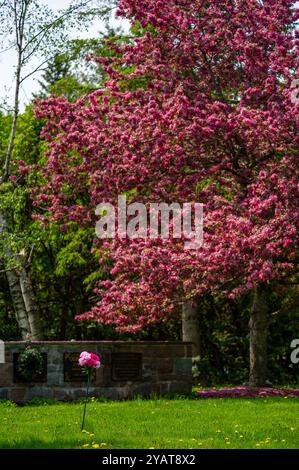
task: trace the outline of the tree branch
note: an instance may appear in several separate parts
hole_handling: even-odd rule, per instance
[[[87,6],[91,1],[92,0],[88,0],[83,4],[81,4],[76,7],[73,8],[75,9],[69,9],[63,13],[60,17],[56,18],[55,20],[48,24],[37,33],[28,41],[24,47],[22,52],[24,53],[27,48],[41,35],[43,35],[47,33],[51,28],[55,26],[55,24],[59,22],[69,15],[73,13],[80,8]]]

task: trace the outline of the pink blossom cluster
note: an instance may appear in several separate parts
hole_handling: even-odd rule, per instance
[[[83,351],[80,355],[79,360],[78,362],[81,367],[86,367],[98,369],[101,365],[100,358],[99,356],[93,353],[88,353],[90,352]]]
[[[296,270],[299,216],[298,207],[298,104],[292,101],[292,85],[299,68],[299,34],[294,27],[299,15],[294,0],[276,0],[232,2],[228,0],[202,2],[190,0],[151,1],[121,0],[118,13],[145,28],[139,37],[120,45],[110,44],[115,53],[109,57],[94,59],[102,64],[108,77],[105,87],[73,103],[61,97],[39,102],[36,107],[37,116],[47,120],[42,134],[48,143],[47,164],[40,168],[47,184],[34,190],[32,196],[36,206],[46,208],[51,219],[60,222],[64,231],[70,222],[86,226],[95,225],[95,207],[102,202],[116,203],[118,195],[127,192],[131,202],[199,202],[204,204],[204,246],[198,251],[184,251],[184,240],[143,240],[117,239],[105,242],[95,240],[93,247],[98,256],[104,278],[94,290],[99,300],[89,312],[79,315],[78,319],[93,319],[121,330],[135,332],[153,323],[166,320],[177,313],[182,302],[196,295],[219,293],[231,296],[238,296],[260,284],[275,285],[288,282]]]
[[[249,387],[243,386],[235,387],[217,389],[213,388],[213,389],[200,390],[196,391],[198,398],[253,398],[262,397],[260,398],[269,397],[299,397],[299,389],[281,388],[264,387],[256,388]]]

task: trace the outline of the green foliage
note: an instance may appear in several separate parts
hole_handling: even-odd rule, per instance
[[[35,347],[28,346],[18,357],[17,369],[20,374],[28,381],[30,381],[34,379],[38,380],[38,377],[43,373],[44,367],[44,359],[42,355],[39,350]]]
[[[55,274],[62,277],[73,271],[74,271],[86,266],[90,257],[90,248],[92,239],[93,231],[86,229],[78,229],[70,231],[64,236],[65,240],[65,244],[58,253],[56,259],[56,263]]]
[[[0,407],[3,408],[13,408],[17,407],[16,403],[13,402],[5,399],[0,399]]]
[[[248,377],[248,360],[249,342],[248,325],[250,314],[251,299],[249,295],[237,300],[228,300],[223,298],[211,297],[206,298],[200,314],[201,347],[200,358],[193,366],[194,379],[203,386],[223,383],[232,384],[241,384],[246,382]],[[273,291],[269,301],[271,310],[268,340],[268,374],[270,382],[274,384],[297,384],[299,380],[299,368],[290,363],[290,343],[296,336],[299,329],[299,310],[295,292],[293,288],[286,288],[277,292]]]
[[[8,288],[6,277],[3,271],[0,275],[0,329],[0,338],[3,340],[19,340],[19,335],[18,326],[16,322],[12,304]]]
[[[73,39],[68,41],[65,51],[56,55],[49,60],[47,67],[39,83],[41,91],[34,96],[38,99],[45,99],[51,95],[58,96],[66,96],[68,100],[73,101],[99,88],[104,82],[106,78],[102,65],[93,60],[87,60],[92,57],[111,57],[115,55],[111,44],[118,44],[127,40],[120,28],[112,28],[106,23],[104,32],[100,32],[98,38],[80,39]]]
[[[4,161],[4,157],[7,149],[9,138],[12,120],[12,117],[9,115],[4,115],[0,110],[0,165],[2,168]]]
[[[27,402],[26,402],[25,406],[37,406],[35,407],[44,406],[54,406],[52,405],[58,406],[62,403],[55,399],[47,398],[40,398],[36,397]]]
[[[47,99],[50,95],[59,96],[66,96],[69,101],[74,101],[83,95],[88,93],[94,89],[93,83],[88,83],[85,76],[83,77],[88,72],[78,74],[76,72],[76,68],[74,64],[78,61],[78,55],[83,52],[75,49],[75,52],[71,51],[71,55],[67,53],[57,55],[51,60],[50,60],[41,80],[39,80],[40,90],[35,96],[36,99]],[[87,47],[85,41],[89,43],[91,41],[85,40],[81,40],[80,42],[82,49]]]

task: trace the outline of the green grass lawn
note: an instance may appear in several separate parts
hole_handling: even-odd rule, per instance
[[[62,404],[28,405],[20,407],[4,402],[0,403],[0,448],[111,448],[115,449],[136,448],[154,449],[233,448],[299,448],[299,400],[295,398],[259,398],[257,399],[206,399],[202,400],[178,399],[135,400],[120,402],[100,402],[95,400],[88,402],[85,428],[86,432],[80,432],[83,403]]]

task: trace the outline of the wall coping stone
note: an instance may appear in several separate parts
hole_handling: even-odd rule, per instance
[[[14,344],[19,345],[31,343],[31,344],[60,345],[73,344],[71,345],[79,344],[77,345],[84,344],[100,344],[111,345],[115,344],[132,345],[136,344],[137,345],[192,345],[192,342],[178,341],[149,341],[127,340],[108,340],[110,341],[104,340],[78,340],[80,341],[74,340],[58,341],[5,341],[4,343],[8,345],[12,345]]]

